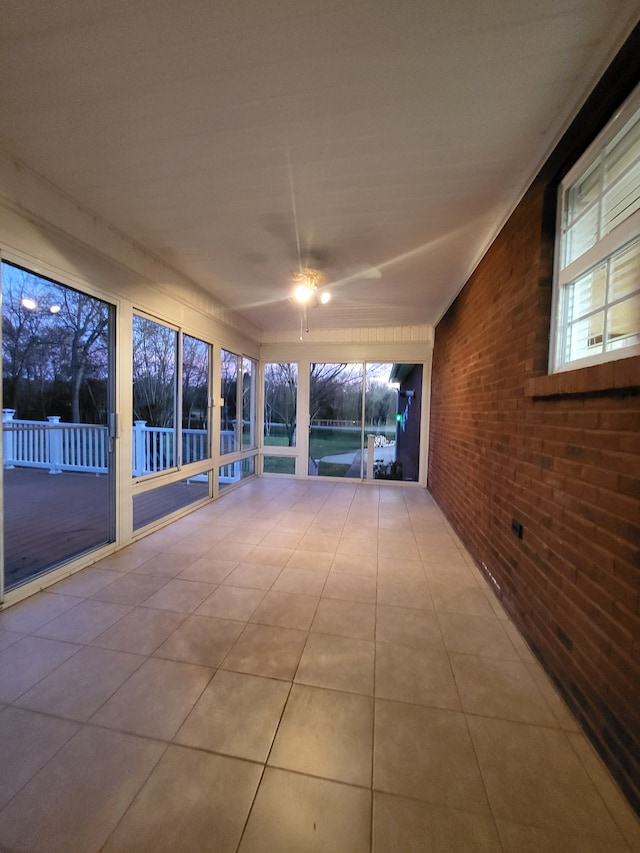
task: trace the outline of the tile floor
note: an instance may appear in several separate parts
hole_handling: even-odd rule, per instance
[[[203,851],[251,853],[392,853],[496,851],[503,853],[620,853],[640,850],[640,825],[523,642],[498,605],[427,493],[421,489],[259,479],[0,615],[0,849],[26,851]]]

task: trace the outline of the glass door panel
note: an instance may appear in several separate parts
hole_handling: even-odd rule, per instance
[[[421,364],[366,364],[366,377],[365,407],[366,415],[364,454],[365,458],[364,477],[383,480],[418,481],[419,477],[421,404],[423,368]]]
[[[357,478],[362,478],[362,429],[363,365],[358,363],[312,363],[310,370],[310,425],[308,470],[310,476],[323,476]]]
[[[4,262],[2,266],[2,321],[3,407],[4,589],[13,589],[86,552],[114,540],[113,441],[109,425],[113,423],[113,307],[99,299]]]

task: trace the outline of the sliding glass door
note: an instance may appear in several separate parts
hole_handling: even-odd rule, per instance
[[[2,266],[2,338],[3,400],[2,423],[4,526],[4,590],[15,588],[78,556],[114,540],[114,492],[112,484],[114,450],[113,385],[113,305],[3,261]]]
[[[416,481],[419,477],[422,365],[393,363],[313,363],[310,368],[309,443],[308,471],[310,476]]]

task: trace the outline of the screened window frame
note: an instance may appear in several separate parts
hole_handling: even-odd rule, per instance
[[[172,445],[172,465],[158,467],[156,470],[141,472],[136,464],[135,449],[133,447],[132,474],[133,482],[139,484],[161,478],[187,470],[210,470],[213,457],[212,436],[212,400],[211,396],[212,380],[213,345],[208,341],[181,327],[141,309],[134,308],[131,315],[132,327],[136,318],[154,323],[169,330],[175,334],[173,393],[173,421],[171,441]],[[183,373],[184,337],[189,337],[207,346],[207,391],[205,451],[205,456],[198,460],[185,462],[183,451]],[[136,421],[134,408],[134,427]],[[134,378],[132,374],[132,392]]]
[[[569,334],[572,323],[603,313],[603,338],[607,328],[606,324],[612,309],[633,297],[633,293],[622,299],[608,299],[608,278],[609,264],[640,240],[640,209],[633,212],[604,234],[599,235],[592,245],[572,260],[565,261],[568,251],[568,237],[570,226],[579,221],[580,215],[568,222],[567,201],[571,188],[594,169],[599,159],[633,117],[638,116],[635,126],[636,134],[640,135],[640,86],[638,86],[591,145],[563,178],[558,189],[555,256],[549,373],[555,373],[607,362],[640,354],[640,343],[606,349],[604,339],[602,350],[581,357],[571,358],[569,351]],[[573,290],[571,286],[606,264],[605,294],[602,305],[571,318],[569,312]],[[598,223],[602,220],[602,207],[608,188],[600,183],[597,197]]]

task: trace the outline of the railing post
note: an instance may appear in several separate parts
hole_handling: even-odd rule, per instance
[[[133,476],[141,476],[145,474],[146,451],[145,432],[146,420],[134,420],[133,439],[133,455],[134,467]]]
[[[8,470],[14,468],[14,434],[13,430],[4,427],[5,424],[10,424],[15,414],[15,409],[6,408],[2,410],[3,435],[3,468]]]
[[[47,420],[50,426],[47,430],[49,454],[49,466],[50,464],[49,474],[61,474],[62,452],[62,430],[56,427],[60,421],[60,416],[48,416]]]
[[[370,433],[367,437],[367,455],[366,478],[371,481],[374,477],[375,436]]]

